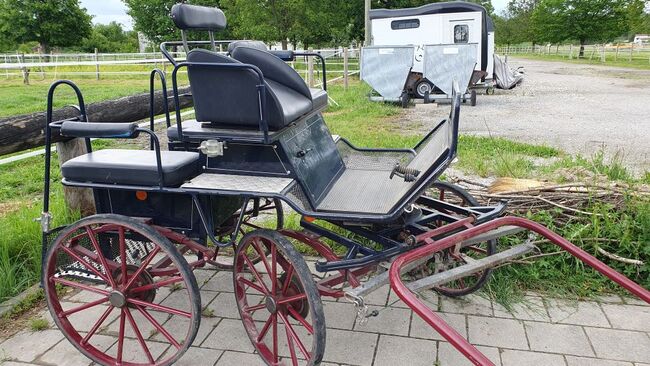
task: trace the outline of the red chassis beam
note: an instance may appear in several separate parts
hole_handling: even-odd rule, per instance
[[[405,265],[418,259],[433,255],[436,252],[452,247],[458,243],[503,226],[517,226],[534,232],[546,238],[586,264],[604,275],[644,301],[650,304],[650,292],[613,269],[549,229],[537,223],[524,218],[512,217],[502,217],[468,229],[459,233],[423,246],[399,256],[392,264],[389,273],[391,286],[400,298],[404,302],[469,360],[475,365],[482,366],[495,366],[492,362],[445,322],[411,292],[401,280],[401,270]]]

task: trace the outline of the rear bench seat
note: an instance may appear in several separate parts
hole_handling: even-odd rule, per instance
[[[195,140],[218,136],[220,129],[259,130],[258,99],[251,76],[241,72],[189,65],[188,70],[197,119],[183,122],[183,139]],[[258,42],[246,41],[229,48],[230,58],[214,52],[202,49],[193,49],[188,55],[188,62],[201,63],[242,63],[254,65],[260,69],[264,77],[267,88],[267,122],[271,131],[280,130],[305,115],[325,108],[328,103],[327,92],[320,89],[308,88],[304,81],[296,71],[279,58],[264,49],[264,45]],[[171,126],[166,133],[170,141],[180,141],[178,126]]]

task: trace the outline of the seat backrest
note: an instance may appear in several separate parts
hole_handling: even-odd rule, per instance
[[[231,54],[233,58],[243,63],[255,65],[261,70],[265,78],[272,80],[301,94],[310,100],[312,98],[309,88],[303,79],[292,67],[282,60],[269,52],[261,50],[256,48],[244,46],[240,46],[234,48]]]
[[[215,7],[209,7],[186,4],[187,3],[176,3],[171,10],[171,17],[175,25],[182,30],[197,30],[216,31],[226,29],[227,21],[225,15],[221,10]]]
[[[238,40],[229,43],[227,48],[227,52],[230,56],[231,55],[235,48],[242,47],[248,47],[258,49],[264,51],[268,51],[268,46],[267,48],[266,44],[260,41],[248,40]]]
[[[234,63],[242,63],[237,60],[214,52],[202,49],[193,49],[188,55],[188,74],[195,106],[196,119],[201,122],[209,122],[215,125],[227,125],[231,127],[255,129],[259,127],[260,115],[259,95],[257,89],[259,78],[257,74],[251,70],[218,68],[194,64],[197,63],[221,64]],[[266,88],[266,118],[270,130],[278,130],[286,126],[297,118],[311,110],[311,93],[302,80],[300,84],[278,71],[272,72],[274,67],[267,67],[261,71],[264,75]],[[274,55],[258,50],[253,50],[268,55],[267,61],[278,62],[284,66],[291,68]],[[239,47],[234,50],[239,50],[247,47]],[[261,69],[260,64],[253,64]],[[300,90],[292,88],[297,86]],[[265,70],[269,72],[268,77]]]

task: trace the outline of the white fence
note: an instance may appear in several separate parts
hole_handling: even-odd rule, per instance
[[[29,78],[36,75],[43,79],[56,79],[63,76],[88,75],[93,75],[98,79],[105,77],[118,77],[128,75],[148,75],[153,68],[159,68],[165,71],[170,67],[169,61],[163,57],[162,53],[89,53],[67,54],[0,54],[0,78],[4,75],[6,79],[15,78],[22,78],[25,83],[29,83]],[[337,80],[342,78],[346,68],[349,74],[359,73],[359,49],[337,48],[339,49],[328,49],[314,50],[322,55],[326,60],[327,74],[338,75]],[[290,64],[299,71],[308,70],[314,70],[315,74],[319,72],[319,63],[315,62],[312,69],[308,66],[312,61],[300,58]],[[185,60],[185,52],[175,52],[171,54],[178,60]],[[305,74],[305,79],[310,78]],[[318,75],[313,76],[318,79]]]
[[[643,63],[650,63],[650,45],[644,44],[624,43],[626,44],[606,44],[584,45],[584,53],[582,57],[593,61],[599,61],[604,63],[611,62],[626,62],[638,64]],[[530,54],[556,56],[570,59],[574,59],[578,58],[580,50],[580,45],[548,45],[506,46],[497,47],[496,52],[503,55]]]

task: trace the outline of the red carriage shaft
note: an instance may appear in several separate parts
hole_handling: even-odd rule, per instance
[[[492,362],[438,316],[427,306],[416,297],[401,280],[402,268],[409,263],[419,259],[431,256],[435,253],[451,247],[461,242],[501,227],[508,226],[514,226],[526,229],[539,234],[626,289],[631,293],[650,304],[650,292],[562,237],[544,226],[524,218],[508,216],[490,221],[463,231],[459,233],[423,246],[400,256],[392,263],[390,270],[390,278],[391,286],[399,297],[403,301],[468,359],[474,364],[480,366],[494,366]]]

